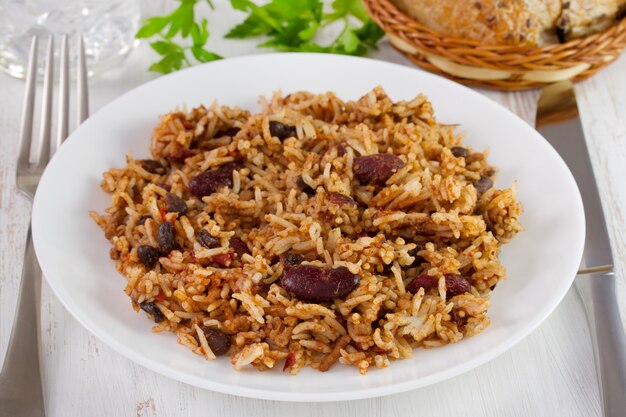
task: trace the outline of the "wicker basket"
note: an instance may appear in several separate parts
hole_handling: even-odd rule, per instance
[[[604,32],[561,44],[556,44],[540,47],[516,47],[500,45],[482,45],[477,41],[443,36],[405,15],[390,0],[363,0],[364,4],[373,20],[382,27],[393,46],[402,52],[418,66],[465,84],[508,90],[519,90],[540,87],[553,82],[569,79],[576,81],[582,80],[590,76],[619,57],[626,45],[626,17]]]

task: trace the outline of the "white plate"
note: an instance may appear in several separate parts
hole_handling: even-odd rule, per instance
[[[291,401],[326,401],[365,398],[401,392],[444,380],[491,360],[524,338],[554,310],[572,283],[582,254],[584,235],[584,213],[578,189],[564,162],[534,129],[510,112],[470,89],[433,75],[415,69],[368,59],[316,54],[270,54],[229,59],[189,69],[156,79],[126,94],[100,110],[72,134],[45,171],[34,202],[32,223],[36,252],[49,284],[63,304],[86,328],[118,352],[152,370],[193,385],[225,393],[258,398]],[[210,104],[213,100],[254,110],[258,109],[257,98],[279,89],[286,93],[301,90],[320,92],[332,90],[343,99],[356,99],[376,85],[382,85],[394,100],[411,98],[422,91],[430,98],[440,123],[459,123],[466,134],[465,142],[477,149],[490,148],[490,162],[501,168],[495,185],[502,188],[518,180],[519,197],[526,211],[521,220],[526,230],[503,248],[501,258],[509,274],[493,293],[490,311],[491,325],[479,335],[439,349],[416,350],[412,359],[393,362],[387,369],[373,369],[364,377],[353,367],[337,365],[325,374],[306,368],[296,377],[280,371],[259,372],[254,369],[236,372],[227,358],[209,362],[178,345],[174,334],[151,334],[151,321],[132,310],[129,299],[122,291],[126,280],[118,274],[108,256],[109,244],[87,214],[89,210],[103,211],[110,199],[99,187],[103,172],[111,167],[122,167],[128,150],[136,157],[147,157],[151,133],[160,115],[182,105]]]

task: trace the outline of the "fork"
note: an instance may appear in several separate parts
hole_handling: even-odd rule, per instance
[[[14,321],[7,351],[0,376],[0,417],[34,417],[45,416],[45,406],[39,358],[39,327],[40,294],[42,273],[35,256],[30,225],[29,224],[22,275]],[[48,162],[68,135],[69,92],[69,63],[68,38],[66,34],[61,39],[58,125],[58,130],[54,139],[51,134],[53,82],[54,41],[51,35],[48,41],[44,74],[40,129],[38,139],[33,138],[34,103],[37,80],[37,61],[38,39],[36,35],[32,39],[27,74],[20,135],[20,147],[17,165],[16,178],[17,188],[32,201],[42,174]],[[77,125],[88,117],[88,103],[87,80],[83,39],[80,36],[77,66]],[[36,149],[36,154],[31,161],[31,148]]]

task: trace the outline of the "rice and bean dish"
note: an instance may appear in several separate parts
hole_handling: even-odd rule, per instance
[[[356,101],[343,101],[333,93],[317,94],[301,92],[261,99],[262,111],[254,115],[240,108],[215,105],[165,114],[152,134],[151,159],[134,159],[128,154],[126,167],[105,172],[101,187],[113,197],[105,214],[90,213],[112,244],[110,256],[127,280],[125,290],[135,310],[144,312],[154,323],[153,332],[173,331],[181,344],[209,360],[227,354],[237,371],[249,365],[264,370],[278,366],[295,375],[305,365],[325,372],[336,363],[355,365],[362,374],[372,367],[384,368],[393,360],[411,357],[417,347],[432,348],[460,341],[487,328],[490,293],[506,273],[498,258],[500,247],[520,231],[521,204],[516,200],[515,184],[509,189],[494,189],[493,181],[497,169],[486,162],[487,152],[464,147],[456,125],[437,124],[431,104],[422,94],[409,101],[393,102],[379,86]]]

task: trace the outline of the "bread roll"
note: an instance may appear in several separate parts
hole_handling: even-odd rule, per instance
[[[404,12],[423,24],[444,35],[475,40],[487,44],[534,45],[538,43],[540,29],[537,17],[531,16],[524,0],[510,0],[506,1],[484,0],[469,1],[449,0],[395,0],[396,5]]]
[[[540,29],[540,36],[538,44],[548,44],[558,42],[556,34],[556,22],[561,14],[562,6],[562,0],[526,0],[526,3],[529,13],[537,18]]]
[[[401,10],[421,23],[446,36],[475,40],[487,45],[500,44],[522,46],[529,46],[549,44],[585,36],[605,29],[614,23],[616,18],[626,13],[626,0],[448,0],[392,0]]]
[[[626,0],[565,0],[562,4],[562,11],[561,15],[557,21],[558,33],[559,38],[562,42],[582,37],[605,30],[614,23],[620,13],[622,8],[626,5]]]

